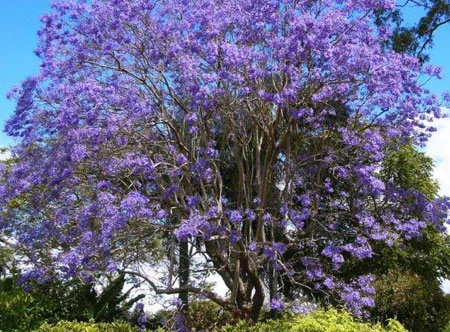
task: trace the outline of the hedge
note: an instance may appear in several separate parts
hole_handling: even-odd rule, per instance
[[[38,329],[32,332],[138,332],[137,328],[127,323],[122,322],[106,323],[96,323],[74,322],[61,321],[54,325],[44,324]]]
[[[359,321],[346,312],[334,310],[318,311],[308,315],[287,316],[281,319],[257,323],[253,324],[248,321],[242,321],[233,325],[228,325],[218,329],[212,330],[215,332],[408,332],[398,321],[390,320],[385,328],[379,324],[375,325]],[[114,323],[90,323],[68,322],[62,321],[55,325],[44,324],[38,329],[33,332],[138,332],[138,329],[127,323],[118,322]],[[169,331],[160,329],[156,332],[167,332]],[[208,329],[205,331],[212,331]]]
[[[408,332],[400,323],[394,320],[390,320],[385,328],[379,324],[374,325],[361,322],[355,319],[349,314],[345,312],[334,310],[327,311],[318,311],[305,316],[301,315],[287,317],[277,320],[271,320],[253,325],[249,324],[248,322],[242,321],[236,325],[228,325],[216,331],[221,332],[280,332],[284,331],[293,332]]]

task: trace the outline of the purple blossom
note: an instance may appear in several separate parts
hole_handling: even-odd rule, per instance
[[[305,195],[307,194],[303,195],[302,195],[298,198],[300,202],[303,207],[309,207],[311,203],[311,201],[309,195]]]
[[[286,244],[285,244],[281,242],[276,242],[272,244],[272,247],[273,249],[281,254],[284,254],[286,252],[287,248]]]
[[[363,259],[372,257],[372,251],[371,247],[368,242],[365,238],[358,237],[353,243],[346,244],[346,245],[342,247],[345,251],[349,252],[352,256],[357,258],[359,259]]]
[[[158,219],[162,219],[166,218],[167,214],[167,212],[166,211],[161,209],[162,210],[157,211],[156,216]]]
[[[132,191],[124,198],[120,204],[121,212],[128,217],[151,217],[153,214],[150,209],[149,202],[148,198],[139,192],[137,191]]]
[[[238,223],[242,221],[242,216],[240,212],[235,210],[233,210],[229,212],[229,216],[230,222],[234,223]]]
[[[263,249],[263,254],[267,257],[272,261],[275,261],[275,257],[276,253],[273,247],[265,246]]]
[[[135,308],[139,315],[137,319],[137,323],[139,327],[143,330],[144,330],[148,320],[148,318],[144,310],[144,304],[142,303],[138,303]]]
[[[307,278],[311,280],[323,277],[323,273],[322,264],[317,260],[311,258],[305,257],[303,259],[302,257],[302,262],[306,269],[306,274]]]
[[[182,302],[180,298],[175,298],[171,301],[172,305],[173,305],[178,308],[180,308],[182,306]]]
[[[277,299],[272,299],[270,303],[271,310],[278,311],[283,311],[285,309],[285,305],[284,304],[281,300]]]
[[[273,217],[272,216],[270,213],[267,213],[263,215],[262,220],[266,223],[267,223],[271,222]]]
[[[178,156],[176,158],[176,163],[180,165],[184,164],[188,162],[188,159],[182,154],[178,154]]]
[[[256,215],[254,211],[250,209],[248,209],[245,211],[247,219],[251,221],[257,220],[256,219]]]
[[[255,205],[259,205],[261,203],[261,199],[259,197],[255,197],[253,200],[253,202]]]
[[[235,244],[241,240],[241,236],[240,236],[239,232],[238,232],[235,230],[234,229],[231,233],[230,238],[230,242],[231,244]]]
[[[192,212],[189,218],[183,221],[176,231],[175,233],[178,239],[185,242],[188,238],[193,237],[201,236],[208,237],[212,230],[211,224],[207,221],[206,217],[196,212]]]
[[[186,197],[186,201],[189,208],[193,208],[196,207],[200,200],[200,197],[197,195],[193,195],[195,196],[190,196]]]
[[[110,187],[111,187],[111,183],[108,181],[104,180],[97,182],[97,189],[100,190],[104,190]]]
[[[249,250],[253,252],[257,250],[258,248],[258,247],[257,243],[253,242],[252,241],[249,245]]]
[[[332,257],[337,254],[339,254],[341,250],[338,248],[334,246],[326,246],[322,251],[322,255],[326,256],[327,257]]]
[[[317,309],[317,307],[314,303],[308,302],[304,302],[300,304],[296,304],[292,309],[295,314],[301,314],[305,315],[309,314],[313,312]]]
[[[303,109],[299,109],[291,111],[291,116],[295,119],[301,119],[305,117],[312,116],[313,114],[313,110],[310,108],[301,108]]]
[[[76,163],[80,162],[85,156],[87,151],[87,149],[85,146],[81,145],[75,145],[72,151],[71,156],[72,161]]]
[[[336,285],[332,278],[328,277],[326,277],[323,282],[323,283],[327,288],[332,290],[333,289],[337,286]]]

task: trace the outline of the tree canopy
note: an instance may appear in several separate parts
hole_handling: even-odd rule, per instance
[[[398,2],[396,10],[390,11],[378,10],[376,22],[380,24],[392,23],[393,29],[392,38],[388,44],[397,52],[406,53],[416,56],[424,63],[429,60],[428,50],[432,47],[434,36],[437,30],[450,22],[450,3],[446,0],[407,0],[403,2]],[[406,25],[403,18],[404,8],[412,7],[419,10],[423,13],[418,20],[411,25]]]

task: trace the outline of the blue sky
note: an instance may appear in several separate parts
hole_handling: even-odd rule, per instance
[[[39,63],[38,59],[33,52],[37,45],[37,34],[40,24],[39,17],[49,9],[49,1],[45,0],[0,0],[0,109],[0,125],[1,129],[0,138],[0,146],[10,145],[13,141],[3,133],[3,129],[5,122],[13,112],[14,108],[14,104],[7,100],[5,96],[12,86],[17,85],[27,77],[37,73],[39,68]]]
[[[430,81],[427,86],[431,90],[435,93],[440,94],[445,91],[450,90],[450,24],[443,25],[435,32],[433,45],[432,49],[427,51],[430,56],[430,64],[437,65],[443,67],[444,79],[440,80],[435,79]],[[404,18],[406,23],[410,24],[418,21],[421,16],[422,11],[416,7],[412,6],[404,8]]]

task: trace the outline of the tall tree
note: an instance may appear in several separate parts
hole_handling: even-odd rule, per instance
[[[377,177],[386,151],[407,144],[423,144],[433,130],[429,123],[441,114],[441,103],[420,86],[420,77],[435,74],[432,68],[422,68],[416,58],[386,50],[387,28],[374,26],[375,10],[391,10],[395,4],[388,0],[364,1],[315,1],[279,0],[201,1],[96,0],[55,2],[53,12],[44,16],[37,53],[42,59],[40,75],[27,80],[10,95],[18,100],[16,111],[5,130],[20,141],[13,153],[19,162],[2,171],[1,202],[3,231],[9,231],[29,254],[34,277],[43,278],[49,273],[90,278],[100,269],[117,270],[143,278],[157,294],[180,294],[186,303],[189,295],[207,297],[235,313],[257,319],[272,288],[271,309],[282,309],[283,278],[287,278],[293,293],[327,294],[360,315],[373,304],[372,276],[359,275],[350,280],[341,278],[340,271],[345,261],[371,259],[374,245],[382,242],[392,245],[418,237],[429,224],[441,229],[450,204],[447,199],[411,195],[399,184],[387,185]],[[172,253],[164,279],[142,272],[160,266],[148,253],[155,239],[173,233],[181,244],[179,266],[181,280],[174,278],[176,262]],[[205,283],[210,272],[219,274],[231,295],[222,299]],[[22,196],[31,201],[25,208],[10,203]],[[184,269],[185,258],[200,268]]]
[[[433,46],[433,39],[437,30],[450,22],[450,4],[448,0],[407,0],[397,3],[397,9],[392,11],[377,10],[377,17],[376,21],[379,25],[383,25],[387,23],[392,25],[394,32],[390,41],[388,44],[397,52],[411,54],[416,56],[423,62],[430,60],[427,51]],[[404,16],[412,7],[422,12],[421,18],[407,26],[404,21]]]
[[[412,331],[422,332],[431,331],[440,331],[447,323],[450,317],[450,298],[446,297],[441,287],[442,280],[450,278],[450,236],[444,232],[441,232],[433,226],[429,226],[422,232],[422,236],[404,244],[403,251],[396,248],[383,248],[377,253],[379,257],[375,270],[377,276],[376,291],[377,289],[376,305],[373,311],[374,318],[381,320],[388,318],[395,318],[400,320],[405,327]],[[392,151],[384,161],[380,177],[386,182],[392,182],[401,186],[415,195],[422,195],[430,200],[435,199],[438,195],[438,184],[433,178],[433,159],[418,151],[412,146],[405,146],[396,151]]]

